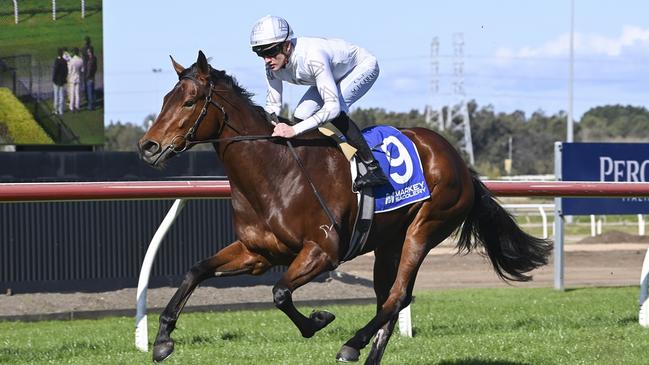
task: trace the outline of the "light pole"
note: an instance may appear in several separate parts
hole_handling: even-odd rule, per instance
[[[574,57],[574,0],[571,0],[571,6],[570,29],[570,37],[569,54],[570,52],[569,61],[569,97],[568,104],[567,127],[567,134],[566,141],[569,143],[573,142],[573,138],[574,134],[573,129],[573,99]]]

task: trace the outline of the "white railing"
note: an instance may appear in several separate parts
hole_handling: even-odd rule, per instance
[[[543,233],[542,238],[548,238],[549,236],[548,229],[549,225],[546,210],[553,211],[555,206],[554,204],[502,204],[503,207],[512,213],[516,211],[538,211],[542,219],[542,223]]]

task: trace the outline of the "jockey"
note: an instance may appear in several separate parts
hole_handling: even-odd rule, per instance
[[[294,112],[293,118],[297,123],[293,126],[283,123],[277,123],[272,136],[291,138],[330,122],[343,133],[348,143],[357,149],[357,155],[368,168],[367,174],[357,177],[354,186],[355,191],[367,186],[383,185],[388,181],[357,126],[348,116],[350,106],[369,90],[379,75],[379,68],[376,58],[364,49],[340,39],[334,39],[295,37],[292,29],[286,20],[280,17],[267,15],[258,20],[253,27],[250,38],[250,45],[255,53],[264,60],[266,67],[267,83],[266,112],[279,115],[282,104],[282,82],[310,86],[300,101]]]

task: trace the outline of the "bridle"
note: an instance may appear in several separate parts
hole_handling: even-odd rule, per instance
[[[212,99],[213,87],[212,81],[210,81],[207,95],[202,110],[192,126],[184,136],[177,135],[173,138],[169,146],[175,154],[183,152],[193,144],[204,143],[208,141],[197,141],[195,138],[197,131],[207,114],[209,106],[213,105],[221,111],[223,115],[223,120],[220,124],[219,130],[216,134],[217,138],[222,134],[225,124],[234,129],[229,122],[229,117],[224,107]],[[178,138],[183,139],[185,143],[182,148],[177,148],[175,143]],[[198,82],[196,79],[189,77],[184,77],[180,79],[189,79]]]
[[[282,137],[267,135],[244,135],[231,124],[228,114],[223,106],[212,99],[214,85],[210,80],[209,89],[202,110],[192,126],[184,136],[178,135],[172,138],[171,142],[165,149],[170,149],[175,153],[179,153],[183,152],[193,145],[207,143],[215,143],[229,141],[233,142],[240,141],[267,140],[282,139]],[[213,105],[219,109],[223,115],[223,119],[218,130],[213,139],[197,140],[195,138],[197,131],[207,114],[210,105]],[[221,138],[220,137],[226,126],[235,131],[237,135],[233,137]],[[182,148],[178,148],[175,144],[177,139],[181,139],[185,142]],[[180,79],[188,79],[196,82],[200,82],[193,77],[185,76]],[[219,94],[213,93],[218,96]]]

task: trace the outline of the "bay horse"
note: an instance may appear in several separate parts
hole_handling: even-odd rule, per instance
[[[198,284],[207,278],[246,274],[261,275],[276,264],[289,267],[272,289],[274,304],[296,325],[302,337],[309,338],[333,321],[336,316],[326,311],[315,311],[308,317],[298,311],[292,301],[292,293],[319,275],[337,268],[347,250],[358,203],[352,185],[349,162],[331,140],[315,131],[290,139],[271,137],[273,126],[263,108],[253,103],[250,94],[225,72],[212,68],[201,50],[196,62],[188,69],[170,58],[180,81],[165,96],[160,114],[139,142],[138,147],[142,159],[153,166],[161,166],[167,160],[201,142],[212,143],[218,156],[223,163],[230,182],[234,224],[237,240],[192,267],[160,316],[159,329],[154,344],[153,361],[163,361],[175,350],[171,336],[183,307]],[[335,359],[344,362],[358,361],[361,350],[374,340],[365,363],[376,364],[380,362],[401,310],[411,302],[416,274],[427,253],[450,235],[456,234],[458,251],[465,252],[480,249],[490,260],[497,275],[504,280],[526,281],[532,278],[525,273],[546,263],[552,246],[550,242],[526,234],[499,204],[474,171],[467,166],[454,147],[438,134],[425,128],[410,128],[401,130],[415,145],[421,159],[431,198],[398,209],[376,215],[362,254],[373,252],[375,257],[373,283],[376,299],[376,312],[373,318],[341,347]],[[332,214],[338,229],[322,229],[329,225]],[[309,183],[310,179],[324,202],[320,203]]]

